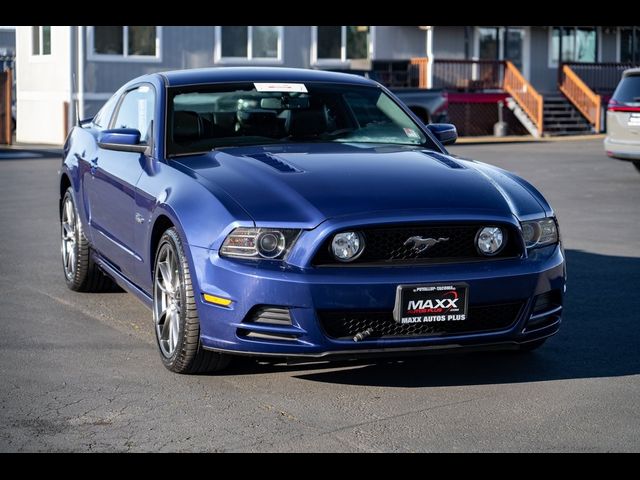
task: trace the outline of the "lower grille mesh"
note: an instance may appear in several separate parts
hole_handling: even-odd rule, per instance
[[[452,334],[473,333],[505,329],[512,325],[517,319],[524,302],[490,305],[470,306],[468,319],[464,321],[446,322],[436,322],[416,324],[400,324],[395,322],[391,311],[337,311],[321,310],[317,312],[322,327],[328,336],[332,338],[353,338],[356,334],[371,328],[373,332],[368,338],[423,336],[436,336]]]

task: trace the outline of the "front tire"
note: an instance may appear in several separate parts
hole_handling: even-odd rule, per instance
[[[91,257],[91,250],[89,242],[85,236],[75,205],[70,186],[66,191],[62,201],[61,216],[61,253],[63,270],[68,288],[75,291],[84,292],[97,292],[110,291],[116,288],[114,282],[101,271]]]
[[[640,172],[640,161],[634,161],[633,164],[637,171]]]
[[[153,315],[157,342],[162,361],[166,368],[175,373],[202,373],[222,370],[230,363],[230,357],[220,353],[204,350],[200,340],[200,324],[195,302],[189,267],[180,238],[175,228],[169,228],[161,238],[156,253],[154,265],[153,298]]]

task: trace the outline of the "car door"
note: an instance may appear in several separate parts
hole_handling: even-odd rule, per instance
[[[134,234],[136,222],[135,199],[135,186],[142,173],[147,160],[143,153],[120,151],[98,147],[96,157],[89,160],[91,176],[90,187],[86,189],[91,213],[90,224],[93,246],[117,269],[128,277],[135,268],[136,263],[141,261],[140,252],[135,251]],[[140,84],[126,91],[121,98],[109,124],[109,128],[132,128],[141,131],[140,144],[150,142],[150,127],[153,123],[155,96],[153,86],[146,84]]]

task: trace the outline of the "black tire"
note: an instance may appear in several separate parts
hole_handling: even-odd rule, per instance
[[[81,292],[98,292],[113,291],[118,288],[110,277],[105,275],[94,262],[91,255],[91,248],[82,228],[82,222],[79,221],[77,211],[71,191],[71,186],[66,191],[62,201],[60,217],[61,221],[61,252],[63,271],[66,283],[69,289]],[[73,222],[69,222],[69,216],[73,216]],[[64,210],[68,207],[72,210]],[[65,251],[65,244],[68,249]]]
[[[162,361],[166,368],[175,373],[192,374],[219,371],[227,367],[231,356],[203,349],[200,339],[200,325],[188,263],[181,240],[175,228],[170,228],[162,235],[155,255],[153,281],[153,310],[156,339]],[[177,319],[178,332],[176,341],[172,323]],[[168,268],[172,264],[169,255],[175,255],[175,267]],[[168,279],[164,278],[163,271],[169,273],[166,269],[171,272]],[[166,263],[164,268],[159,267],[159,263]]]
[[[516,351],[523,353],[531,352],[538,349],[539,348],[545,343],[547,339],[546,338],[534,341],[525,343],[520,345],[518,350]]]
[[[633,164],[637,171],[640,172],[640,161],[634,161]]]

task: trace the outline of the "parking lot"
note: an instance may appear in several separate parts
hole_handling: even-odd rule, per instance
[[[429,356],[410,359],[301,365],[266,365],[243,359],[221,375],[181,376],[167,372],[158,358],[150,312],[128,293],[80,294],[66,289],[60,264],[57,204],[59,158],[47,152],[0,151],[0,221],[4,228],[0,257],[0,451],[584,451],[640,451],[640,211],[640,175],[631,164],[606,158],[601,139],[589,140],[453,146],[451,152],[511,169],[538,187],[557,211],[568,264],[568,286],[562,330],[539,350],[526,356],[501,353]]]

